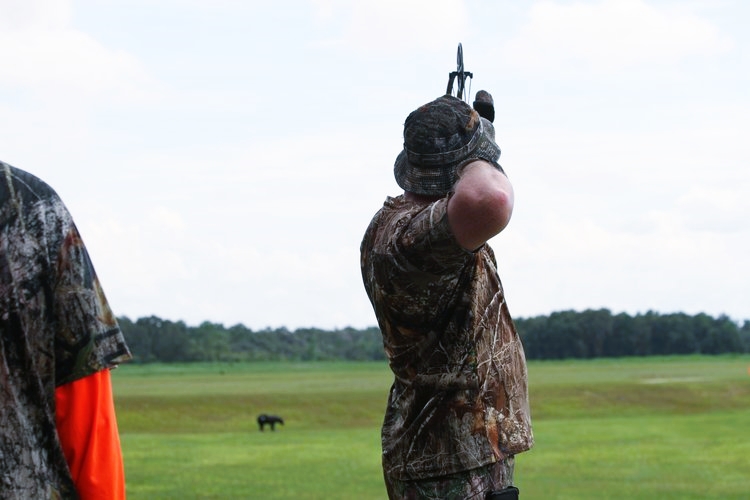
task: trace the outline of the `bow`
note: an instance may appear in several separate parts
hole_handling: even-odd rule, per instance
[[[463,99],[467,78],[472,79],[474,74],[464,70],[463,55],[462,45],[459,42],[457,53],[457,70],[449,73],[449,79],[446,92],[447,95],[453,95],[453,89],[454,81],[457,81],[457,89],[456,98]],[[469,85],[469,90],[466,96],[467,100],[470,92],[470,83]]]

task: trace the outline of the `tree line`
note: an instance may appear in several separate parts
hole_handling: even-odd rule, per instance
[[[556,312],[549,315],[517,320],[516,325],[523,342],[527,357],[531,359],[553,359],[692,354],[750,353],[750,321],[746,320],[740,325],[724,314],[716,318],[703,313],[690,316],[684,313],[661,314],[651,311],[633,316],[623,313],[614,315],[606,309],[580,311],[568,311]]]
[[[230,361],[265,361],[380,360],[385,359],[380,332],[377,327],[362,329],[347,328],[330,331],[314,328],[302,328],[292,331],[286,328],[266,329],[254,331],[240,324],[227,328],[218,323],[204,322],[198,326],[188,326],[182,321],[174,322],[152,316],[141,318],[134,322],[125,317],[117,318],[136,363],[165,362]]]
[[[549,315],[515,319],[516,325],[528,359],[555,359],[690,354],[750,353],[750,320],[740,324],[724,315],[715,318],[705,314],[688,315],[683,313],[661,314],[651,311],[633,316],[624,313],[613,314],[607,309],[556,312]],[[205,322],[197,326],[188,326],[182,321],[171,321],[152,316],[132,321],[126,317],[117,318],[137,363],[163,362],[258,361],[385,360],[380,328],[322,330],[315,328],[302,328],[291,331],[284,327],[254,331],[240,324],[229,327],[217,323]]]

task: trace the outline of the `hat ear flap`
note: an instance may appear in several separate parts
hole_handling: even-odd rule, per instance
[[[495,141],[495,131],[494,126],[491,121],[483,117],[481,119],[485,133],[494,141]]]

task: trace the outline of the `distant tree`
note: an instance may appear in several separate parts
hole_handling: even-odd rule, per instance
[[[740,326],[725,315],[716,318],[703,314],[692,316],[682,313],[662,315],[652,311],[634,316],[622,313],[613,316],[608,309],[577,311],[570,310],[555,312],[550,315],[516,319],[515,323],[528,359],[551,359],[659,355],[698,353],[713,354],[750,352],[750,320]],[[351,360],[385,360],[381,333],[377,327],[358,329],[349,327],[333,330],[314,328],[301,328],[291,332],[286,327],[253,331],[240,324],[227,328],[218,323],[204,322],[196,327],[188,327],[183,321],[173,322],[152,316],[132,321],[126,316],[118,319],[137,363],[160,362],[289,360],[294,361]]]
[[[604,339],[603,350],[603,356],[608,357],[630,356],[635,354],[636,330],[637,326],[634,318],[624,313],[621,313],[612,317],[612,333]]]
[[[232,353],[230,345],[231,334],[222,324],[212,323],[207,321],[202,323],[196,328],[190,328],[191,348],[193,351],[190,357],[199,359],[205,361],[227,361],[232,360]]]
[[[148,363],[156,360],[152,348],[154,335],[152,335],[148,328],[144,327],[144,323],[133,323],[128,317],[119,317],[118,321],[127,341],[129,347],[134,356],[133,362],[138,363]]]
[[[156,359],[163,362],[179,362],[194,361],[199,359],[198,354],[194,348],[192,340],[189,334],[189,330],[185,323],[181,321],[175,323],[167,320],[162,320],[154,316],[142,320],[147,324],[147,329],[152,336],[152,351]],[[141,323],[140,318],[137,323]]]
[[[601,309],[597,310],[586,310],[579,314],[578,321],[581,336],[584,344],[588,346],[585,357],[604,357],[605,347],[609,338],[613,337],[613,330],[614,322],[611,312],[607,309]]]
[[[553,337],[548,327],[549,319],[547,316],[538,316],[530,318],[518,318],[515,322],[519,335],[523,343],[525,354],[530,359],[553,359],[560,356],[559,351],[556,346],[549,342]]]
[[[570,358],[585,358],[589,357],[590,346],[587,342],[580,314],[572,310],[550,313],[548,325],[549,333],[546,337],[548,342],[550,342],[550,347],[554,347],[557,351],[556,355],[559,359]]]
[[[750,353],[750,320],[745,320],[740,330],[740,339],[742,347],[742,352]]]
[[[744,352],[744,348],[739,328],[731,319],[724,315],[716,319],[710,317],[701,313],[700,318],[699,329],[697,336],[700,340],[699,342],[700,352],[707,354],[717,354],[735,352]]]

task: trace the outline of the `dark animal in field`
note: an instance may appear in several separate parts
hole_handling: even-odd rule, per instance
[[[279,416],[273,415],[262,414],[258,416],[257,421],[259,425],[260,431],[264,431],[265,424],[268,424],[273,432],[275,430],[275,424],[279,424],[283,425],[284,423],[283,419]]]

